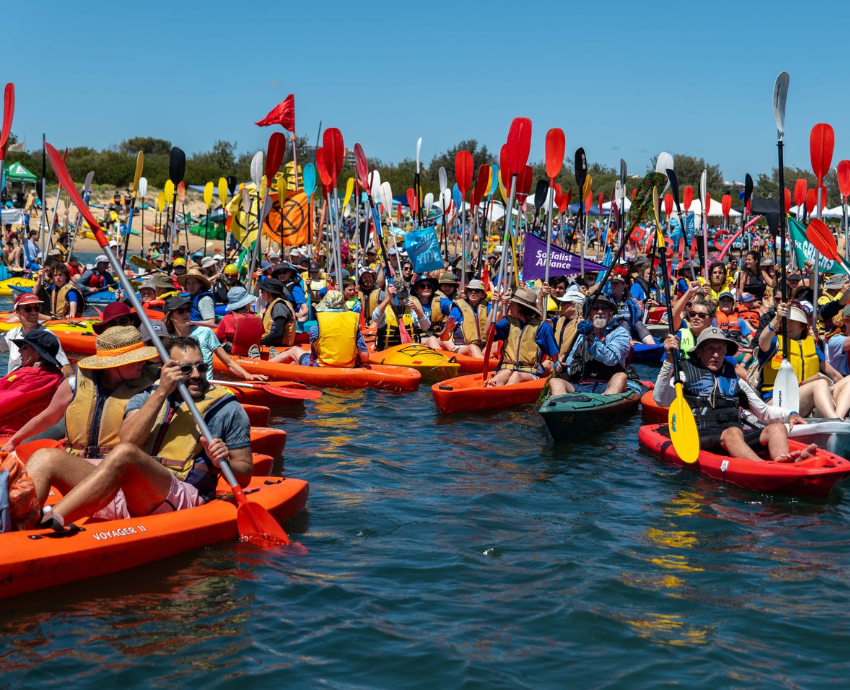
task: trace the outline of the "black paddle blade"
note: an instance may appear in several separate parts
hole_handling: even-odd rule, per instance
[[[745,204],[749,201],[752,196],[754,185],[751,175],[747,172],[745,179],[745,183],[744,202]]]
[[[36,188],[37,195],[40,200],[43,196],[42,192],[43,192],[42,182],[41,180],[37,180],[35,184]]]
[[[233,195],[236,189],[237,183],[237,178],[232,175],[225,177],[227,183],[228,189],[231,196]]]
[[[620,181],[623,186],[625,186],[627,175],[627,168],[625,160],[621,158],[620,165]]]
[[[180,149],[176,147],[173,147],[170,154],[169,171],[169,179],[174,183],[175,187],[181,182],[183,181],[185,173],[186,157],[184,152]]]
[[[680,213],[679,191],[678,182],[675,172],[671,169],[667,169],[666,174],[671,187],[677,212]]]
[[[772,237],[776,238],[779,230],[780,216],[778,212],[770,212],[766,214],[766,218],[768,225],[769,231]]]
[[[545,203],[549,187],[548,181],[544,179],[540,179],[537,183],[534,195],[534,203],[536,212],[540,211]]]
[[[575,178],[577,183],[580,200],[580,204],[583,204],[584,200],[583,195],[583,189],[587,176],[587,162],[585,152],[583,148],[580,148],[576,150],[574,161],[575,159]]]

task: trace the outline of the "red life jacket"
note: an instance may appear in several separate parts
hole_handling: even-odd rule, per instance
[[[63,375],[58,369],[51,367],[22,367],[0,379],[0,435],[12,435],[31,419],[41,413],[48,405],[63,379]]]
[[[718,309],[715,316],[717,327],[721,329],[726,336],[738,343],[742,342],[743,337],[738,314],[734,313],[728,316]]]
[[[252,314],[238,314],[234,313],[234,337],[231,346],[231,354],[238,356],[247,356],[250,348],[253,344],[259,346],[264,335],[265,330],[262,319],[258,315]]]

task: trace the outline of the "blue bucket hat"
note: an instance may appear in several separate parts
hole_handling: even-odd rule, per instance
[[[234,287],[228,291],[227,295],[228,299],[228,304],[225,311],[230,312],[254,303],[256,299],[253,295],[250,295],[244,287]]]

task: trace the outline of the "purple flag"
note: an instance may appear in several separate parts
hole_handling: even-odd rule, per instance
[[[525,236],[525,246],[523,262],[523,281],[529,281],[539,279],[543,280],[545,276],[546,254],[546,242],[529,233]],[[552,244],[551,246],[550,277],[557,276],[574,275],[580,273],[581,267],[581,260],[579,255],[574,254]],[[607,270],[606,266],[585,258],[584,263],[585,272],[603,272]]]

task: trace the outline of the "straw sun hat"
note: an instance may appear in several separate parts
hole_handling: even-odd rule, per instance
[[[141,335],[138,329],[132,326],[110,328],[96,338],[96,355],[85,358],[78,362],[78,366],[85,369],[106,369],[118,367],[127,364],[149,360],[159,356],[156,348],[144,345]]]

